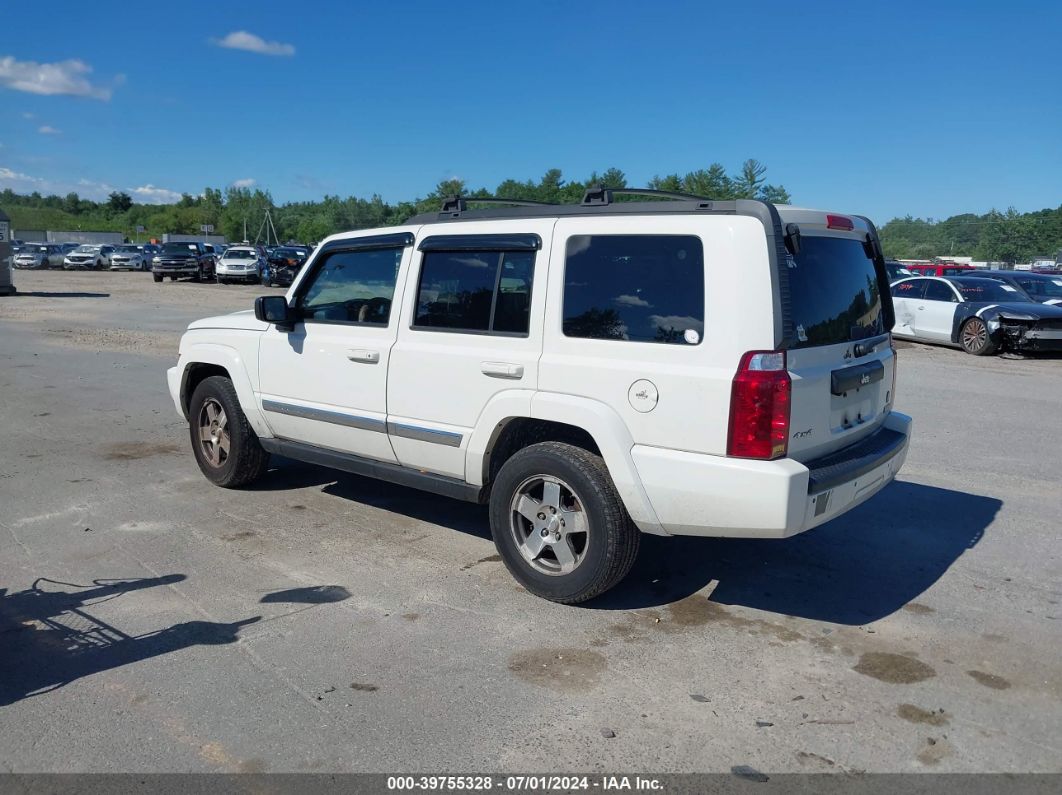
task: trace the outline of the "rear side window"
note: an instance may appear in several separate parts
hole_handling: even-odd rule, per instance
[[[922,279],[913,279],[892,285],[891,290],[893,297],[918,299],[922,297],[926,284],[928,280]]]
[[[424,256],[418,289],[418,300],[413,327],[421,329],[442,329],[456,331],[526,335],[529,330],[530,303],[535,251],[507,251],[471,250],[467,251],[426,251]]]
[[[567,337],[688,345],[699,344],[704,332],[704,266],[703,247],[699,237],[684,235],[582,235],[569,238],[566,251],[563,310],[563,332]]]
[[[862,242],[848,238],[806,235],[802,237],[799,253],[788,262],[791,309],[797,340],[795,347],[808,347],[830,345],[873,337],[885,332],[883,307],[877,271]]]

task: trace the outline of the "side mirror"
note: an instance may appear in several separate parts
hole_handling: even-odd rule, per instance
[[[292,331],[296,320],[295,314],[284,296],[262,296],[255,299],[255,317],[260,321],[273,324],[281,331]]]

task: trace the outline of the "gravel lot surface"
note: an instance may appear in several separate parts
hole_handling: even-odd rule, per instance
[[[1062,359],[974,358],[953,350],[902,343],[897,407],[915,417],[916,436],[901,479],[863,506],[815,531],[784,541],[647,539],[627,583],[583,608],[552,605],[519,589],[494,554],[484,508],[280,459],[262,484],[246,492],[215,489],[199,474],[164,384],[184,325],[199,316],[247,308],[266,288],[152,282],[146,273],[17,272],[18,297],[0,299],[0,707],[0,771],[542,771],[728,771],[742,764],[761,771],[1062,771],[1062,488]]]

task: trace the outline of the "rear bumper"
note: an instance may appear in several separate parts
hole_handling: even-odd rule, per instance
[[[635,445],[632,454],[647,495],[665,531],[673,535],[774,538],[785,538],[821,525],[864,502],[892,481],[906,459],[911,431],[911,418],[893,411],[878,432],[853,446],[807,464],[788,459],[765,462],[681,452]]]

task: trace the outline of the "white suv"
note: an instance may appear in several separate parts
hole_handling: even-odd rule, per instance
[[[893,411],[896,358],[889,333],[894,321],[887,274],[876,231],[867,219],[747,200],[719,201],[646,191],[655,201],[614,201],[615,190],[589,190],[580,205],[467,206],[465,199],[448,200],[440,213],[414,217],[405,226],[334,235],[320,245],[285,296],[260,297],[254,310],[194,322],[182,339],[178,365],[167,372],[176,409],[189,420],[193,451],[206,478],[223,487],[242,487],[266,474],[270,452],[475,502],[488,503],[493,537],[505,565],[530,592],[568,604],[587,600],[620,582],[635,561],[640,534],[784,538],[820,525],[868,499],[893,479],[907,453],[911,419]]]

